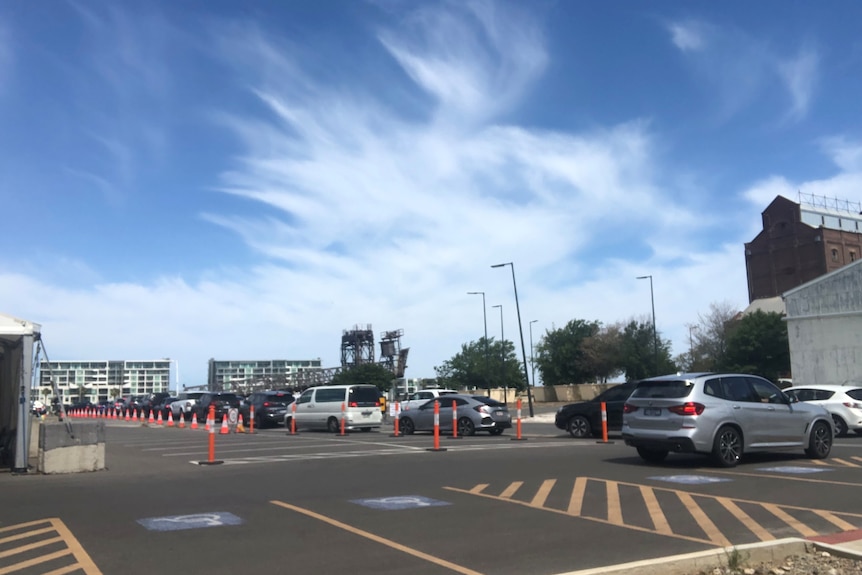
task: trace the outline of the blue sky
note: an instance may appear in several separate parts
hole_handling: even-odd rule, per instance
[[[857,2],[691,2],[245,1],[118,2],[77,0],[0,3],[0,193],[6,249],[0,251],[0,311],[41,324],[50,359],[177,359],[182,385],[204,384],[208,359],[320,358],[326,367],[340,365],[341,331],[370,324],[376,333],[403,328],[402,346],[410,348],[407,376],[423,377],[484,331],[481,298],[467,291],[486,292],[489,336],[500,335],[500,303],[506,339],[518,339],[511,271],[489,266],[513,261],[528,354],[530,320],[534,339],[576,317],[609,323],[650,317],[650,284],[635,277],[653,275],[657,328],[679,354],[688,349],[688,327],[714,303],[747,306],[743,245],[760,230],[760,213],[778,193],[796,201],[798,191],[862,201],[862,6]]]

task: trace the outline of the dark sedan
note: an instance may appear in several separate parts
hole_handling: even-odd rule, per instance
[[[227,392],[208,392],[203,394],[194,407],[194,412],[195,416],[199,422],[206,422],[211,405],[214,407],[214,415],[216,423],[220,423],[228,413],[230,409],[240,409],[240,399],[235,393]]]
[[[583,438],[591,436],[600,437],[602,433],[601,403],[605,402],[606,406],[608,430],[620,431],[622,427],[623,409],[625,402],[637,386],[637,381],[614,386],[590,400],[566,405],[558,409],[555,419],[555,427],[567,431],[573,438]]]

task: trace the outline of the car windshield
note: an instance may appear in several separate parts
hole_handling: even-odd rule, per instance
[[[694,386],[691,381],[683,380],[648,380],[640,382],[631,396],[633,398],[680,398],[687,397],[691,392]]]

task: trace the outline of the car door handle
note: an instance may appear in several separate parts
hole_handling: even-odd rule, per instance
[[[733,409],[737,409],[735,410],[741,409],[741,406],[739,405],[732,405]]]
[[[771,406],[770,406],[766,409],[770,411],[775,411],[775,407]]]

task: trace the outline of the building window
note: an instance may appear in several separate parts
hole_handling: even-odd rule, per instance
[[[834,262],[838,262],[838,250],[833,248],[831,251],[831,255],[833,263]]]
[[[855,261],[856,259],[856,253],[854,250],[850,250],[849,254],[849,258],[851,262]]]

